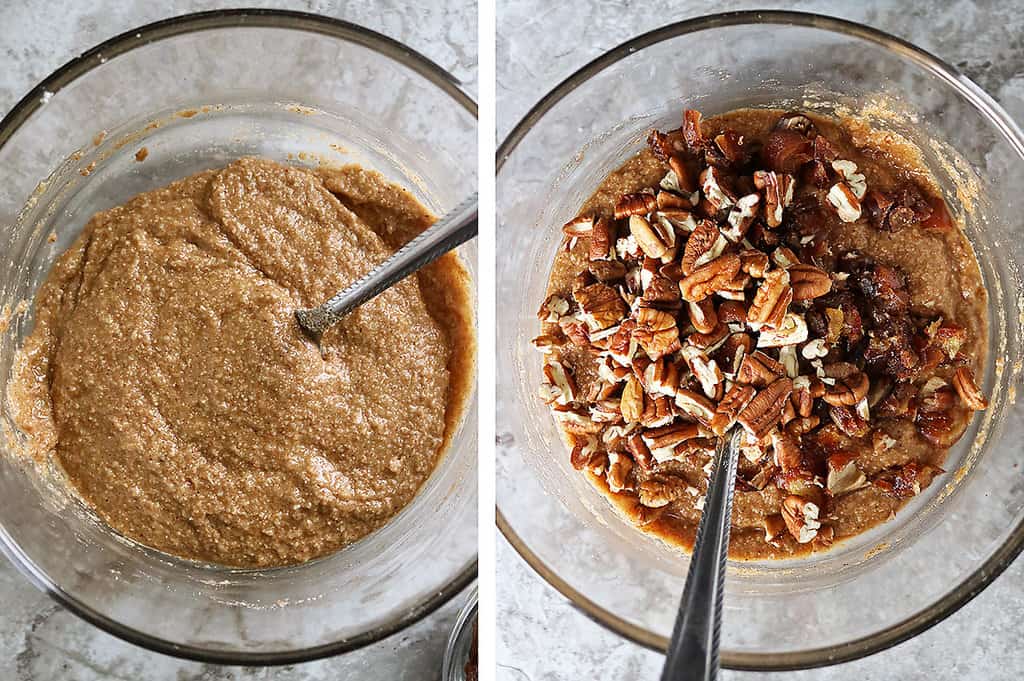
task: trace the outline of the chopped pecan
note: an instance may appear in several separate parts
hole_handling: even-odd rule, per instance
[[[668,230],[661,229],[660,222],[656,226],[651,224],[647,219],[640,215],[632,215],[629,219],[629,226],[630,234],[646,256],[653,258],[660,258],[665,255],[674,244],[674,231],[671,232],[670,240]]]
[[[581,215],[569,221],[562,227],[562,231],[565,236],[571,238],[577,238],[590,236],[594,225],[595,221],[593,216],[585,216]]]
[[[799,437],[812,431],[820,424],[819,416],[813,415],[807,416],[799,416],[788,423],[785,427],[786,431],[795,437]]]
[[[677,185],[679,191],[687,195],[691,202],[691,204],[697,200],[693,195],[699,190],[699,186],[693,175],[680,156],[674,155],[669,159],[668,163],[671,171],[675,176]]]
[[[722,252],[727,244],[714,222],[707,220],[702,220],[687,240],[680,264],[684,275],[689,275],[697,268],[718,257]]]
[[[634,464],[631,459],[616,452],[608,452],[608,466],[606,474],[606,481],[611,492],[616,493],[620,492],[628,487],[628,480]]]
[[[841,451],[827,456],[827,464],[828,472],[826,488],[831,496],[835,497],[867,486],[868,482],[866,477],[856,464],[856,452]]]
[[[684,477],[676,475],[662,474],[656,474],[642,481],[639,486],[639,500],[644,507],[659,508],[683,498],[687,493],[689,485]]]
[[[827,196],[827,200],[836,210],[840,218],[844,222],[856,222],[861,216],[861,205],[859,200],[852,189],[844,181],[833,185],[829,191]]]
[[[913,461],[904,465],[882,471],[870,481],[872,485],[897,498],[902,499],[909,498],[917,495],[933,481],[935,477],[944,472],[941,468],[929,464]]]
[[[657,210],[657,202],[654,194],[643,192],[638,193],[624,194],[619,199],[614,208],[614,215],[615,219],[620,219],[636,215],[645,215]]]
[[[770,228],[778,227],[782,222],[784,208],[788,207],[792,201],[795,182],[790,175],[778,173],[774,171],[756,171],[753,176],[755,186],[764,192],[764,214],[765,224]]]
[[[779,269],[766,273],[747,312],[747,323],[757,330],[761,325],[777,326],[783,319],[793,298],[793,291],[790,285],[790,276],[788,270]]]
[[[540,351],[545,354],[553,352],[564,345],[565,341],[562,337],[551,334],[543,334],[532,339],[531,344]]]
[[[757,388],[762,388],[785,375],[784,366],[761,351],[757,351],[744,357],[736,374],[736,383],[751,385]]]
[[[619,400],[609,399],[596,399],[590,409],[590,416],[591,420],[597,423],[616,423],[622,421],[621,409]]]
[[[600,217],[593,223],[590,237],[589,256],[590,261],[601,261],[614,259],[616,255],[615,248],[615,243],[617,239],[617,232],[612,221],[604,217]]]
[[[828,274],[819,268],[805,264],[794,264],[787,270],[790,277],[790,284],[793,290],[793,301],[810,300],[825,295],[831,290],[832,282]]]
[[[680,363],[669,358],[663,358],[652,362],[644,371],[643,383],[645,388],[649,393],[670,396],[674,396],[678,388],[681,376]]]
[[[709,296],[717,290],[729,284],[740,270],[740,257],[734,253],[726,253],[697,269],[680,281],[679,286],[683,299],[690,302],[698,302]]]
[[[765,542],[770,543],[775,543],[775,540],[787,531],[787,526],[782,514],[775,514],[764,517],[762,521],[765,534]]]
[[[620,322],[626,315],[628,311],[625,302],[615,289],[603,283],[595,283],[584,287],[574,292],[574,297],[579,306],[582,313],[582,317],[591,331],[606,329]]]
[[[957,324],[947,323],[939,326],[936,330],[933,337],[933,342],[941,348],[949,359],[952,360],[958,355],[963,344],[966,342],[967,336],[965,328]]]
[[[625,385],[620,400],[620,412],[623,418],[627,423],[639,421],[643,415],[644,407],[644,392],[641,384],[636,376],[630,376]]]
[[[554,402],[565,405],[575,400],[577,388],[574,380],[571,374],[561,362],[552,357],[548,356],[543,367],[545,381],[541,387],[541,396],[547,404]]]
[[[864,198],[867,188],[865,176],[857,171],[857,165],[851,161],[845,160],[835,160],[831,162],[832,169],[845,180],[845,184],[850,188],[855,198],[859,200]]]
[[[639,308],[636,319],[637,325],[632,336],[652,360],[658,359],[665,355],[678,349],[679,343],[679,331],[674,318],[671,314],[654,308]]]
[[[946,448],[950,447],[962,437],[968,425],[968,420],[961,414],[951,411],[941,411],[919,410],[915,419],[915,424],[919,433],[929,442],[936,446]]]
[[[599,282],[606,283],[621,280],[626,276],[627,268],[623,262],[616,260],[594,260],[589,263],[588,268],[590,272]]]
[[[722,234],[730,241],[737,243],[743,239],[757,215],[761,198],[759,194],[754,193],[740,197],[731,208],[727,217],[727,226],[722,230]]]
[[[570,458],[570,462],[574,469],[579,470],[587,469],[603,471],[608,458],[608,455],[598,449],[598,443],[596,437],[590,436],[577,440],[572,450]]]
[[[714,417],[715,411],[715,406],[710,400],[703,395],[681,387],[676,393],[675,399],[676,405],[682,412],[692,417],[702,424],[710,425]]]
[[[675,419],[675,414],[672,408],[672,402],[667,396],[662,395],[653,397],[649,396],[645,401],[645,406],[644,411],[639,422],[644,428],[657,428],[668,426]]]
[[[952,381],[953,385],[964,404],[969,408],[973,410],[985,410],[988,406],[988,402],[982,394],[975,381],[973,371],[969,368],[964,366],[956,369]]]
[[[818,519],[819,513],[819,506],[801,497],[794,495],[790,495],[783,500],[781,514],[790,533],[799,543],[809,543],[815,538],[821,525]]]
[[[556,294],[553,294],[548,296],[538,310],[537,316],[540,320],[550,323],[557,323],[561,317],[567,315],[571,307],[569,302],[564,298]]]
[[[552,414],[566,432],[577,435],[588,435],[598,433],[604,428],[604,424],[594,422],[590,419],[589,415],[573,409],[555,409]]]
[[[781,377],[759,392],[739,414],[737,420],[748,432],[758,438],[764,437],[777,425],[781,418],[783,409],[792,391],[792,380]]]
[[[682,349],[682,355],[690,369],[700,384],[705,395],[712,400],[720,399],[724,391],[724,378],[715,360],[710,359],[705,352],[695,346],[687,344]]]
[[[741,271],[755,278],[763,278],[769,266],[769,260],[767,255],[760,251],[752,249],[746,249],[739,253],[741,261]]]
[[[700,175],[701,187],[705,198],[715,212],[730,209],[735,203],[737,198],[721,170],[713,166],[709,166]]]
[[[834,424],[844,433],[849,437],[858,438],[866,436],[870,430],[868,423],[850,406],[841,405],[839,406],[831,406],[829,410],[830,416]]]
[[[790,249],[784,246],[780,246],[772,252],[771,259],[779,268],[787,269],[800,263],[798,256]]]
[[[663,163],[667,163],[671,155],[675,153],[675,148],[669,135],[661,132],[654,128],[649,134],[647,140],[647,144],[656,158]]]
[[[757,347],[779,347],[798,344],[807,340],[808,332],[806,323],[801,315],[790,312],[786,314],[781,323],[776,327],[763,327],[759,332]]]
[[[803,455],[799,443],[795,437],[784,431],[774,430],[771,434],[771,438],[775,465],[779,467],[782,471],[787,471],[801,468],[803,463]]]
[[[703,333],[709,333],[715,330],[719,323],[713,302],[709,299],[705,299],[697,302],[688,302],[689,318],[691,323],[698,332]]]
[[[747,310],[743,303],[739,301],[725,301],[719,307],[717,311],[719,321],[728,324],[745,324],[747,321]]]
[[[654,215],[668,219],[673,217],[676,221],[687,222],[693,219],[690,212],[693,208],[693,205],[688,199],[673,192],[662,190],[657,193],[656,198],[658,212]]]
[[[656,459],[660,462],[674,457],[674,447],[688,440],[706,435],[706,431],[696,423],[676,423],[658,428],[650,429],[643,432],[642,437]],[[673,453],[659,455],[658,450],[669,450]]]
[[[696,152],[700,150],[705,146],[705,142],[701,126],[701,116],[700,112],[692,109],[686,109],[683,113],[683,125],[682,127],[684,140],[691,151]]]
[[[770,133],[764,148],[763,154],[768,167],[777,172],[793,174],[797,172],[801,166],[812,160],[812,143],[804,134],[796,130],[781,128]]]
[[[710,425],[713,432],[717,435],[721,436],[733,426],[740,413],[754,397],[756,392],[752,386],[736,383],[726,393],[715,409],[715,412]]]
[[[626,448],[630,453],[635,463],[643,470],[649,470],[654,466],[654,461],[650,451],[639,432],[634,432],[626,438]]]
[[[633,319],[627,319],[620,324],[617,331],[610,339],[608,347],[611,358],[621,365],[628,366],[632,364],[634,354],[637,346],[637,342],[633,337],[633,333],[636,327],[636,321]]]
[[[842,405],[851,406],[855,405],[866,397],[870,386],[869,380],[866,374],[858,369],[852,364],[845,362],[838,362],[824,366],[826,378],[834,379],[833,383],[825,386],[824,401],[831,405],[836,406]]]
[[[728,327],[720,322],[710,333],[693,333],[686,337],[687,343],[703,350],[706,354],[710,355],[723,345],[730,334]]]

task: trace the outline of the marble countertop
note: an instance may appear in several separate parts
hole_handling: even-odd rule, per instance
[[[273,668],[249,668],[206,665],[152,653],[106,634],[68,612],[33,587],[4,558],[0,558],[0,679],[14,681],[106,681],[114,679],[156,681],[206,681],[227,680],[322,681],[340,679],[439,680],[441,662],[448,636],[466,596],[461,595],[424,620],[402,632],[360,651],[323,661]],[[448,0],[443,3],[408,3],[401,0],[377,0],[373,4],[332,0],[219,2],[181,1],[153,3],[100,0],[40,3],[23,0],[0,0],[0,115],[6,112],[32,87],[64,62],[103,40],[140,25],[183,13],[236,6],[263,6],[319,13],[357,23],[395,38],[431,58],[462,81],[466,91],[476,97],[477,13],[473,0]]]
[[[497,5],[497,140],[501,140],[538,99],[575,70],[608,49],[657,26],[711,12],[741,9],[794,9],[838,16],[878,27],[921,46],[954,64],[993,96],[1019,121],[1024,121],[1024,16],[1021,2],[921,0],[911,3],[889,0],[846,2],[839,0],[807,0],[800,2],[660,0],[616,2],[551,3],[539,0],[505,0]],[[655,679],[660,673],[663,657],[622,639],[586,618],[530,569],[499,533],[497,541],[497,678],[502,681],[533,681],[561,679]],[[942,623],[906,643],[864,659],[828,668],[778,674],[723,672],[722,679],[737,681],[759,678],[804,680],[963,679],[1019,679],[1024,671],[1024,560],[1019,560],[980,595]],[[499,431],[499,447],[511,439]]]

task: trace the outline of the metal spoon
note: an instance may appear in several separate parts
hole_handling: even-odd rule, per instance
[[[406,277],[477,235],[478,231],[478,200],[475,192],[460,204],[364,276],[318,307],[297,310],[295,315],[299,325],[308,336],[319,344],[324,332],[351,311],[389,288]]]
[[[724,586],[737,463],[738,442],[743,433],[738,429],[729,438],[721,437],[715,456],[714,468],[707,492],[686,582],[666,660],[660,681],[712,681],[717,678],[719,667],[719,644]]]

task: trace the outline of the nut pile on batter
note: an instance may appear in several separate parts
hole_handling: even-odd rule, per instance
[[[650,133],[645,169],[660,171],[660,182],[618,194],[612,211],[585,212],[564,226],[564,261],[584,264],[564,293],[552,293],[539,309],[543,332],[532,343],[544,353],[544,382],[539,392],[571,445],[573,467],[587,472],[639,526],[684,526],[676,543],[691,543],[717,439],[735,426],[744,430],[737,490],[754,493],[740,500],[737,513],[755,518],[760,543],[784,549],[782,555],[826,548],[837,539],[864,529],[865,522],[837,534],[839,516],[856,517],[856,507],[837,508],[841,498],[869,487],[865,506],[882,494],[894,500],[890,510],[928,485],[943,470],[931,462],[912,460],[885,466],[885,450],[895,448],[901,432],[943,451],[962,437],[973,411],[987,407],[973,373],[974,358],[962,353],[969,330],[913,303],[907,277],[898,265],[832,244],[827,224],[873,230],[877,239],[897,240],[924,233],[951,240],[954,225],[943,201],[911,181],[874,189],[856,162],[842,156],[808,115],[776,114],[769,134],[755,140],[727,127],[712,134],[698,112],[686,110],[680,130]],[[774,557],[780,553],[756,549],[739,550],[739,557]],[[645,173],[625,166],[626,185]]]

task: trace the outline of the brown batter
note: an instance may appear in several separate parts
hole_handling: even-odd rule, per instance
[[[355,166],[319,172],[245,158],[221,169],[199,173],[94,216],[72,248],[60,257],[36,299],[36,327],[25,343],[11,395],[17,420],[38,457],[54,452],[73,486],[112,528],[144,544],[188,558],[236,566],[261,567],[299,563],[338,549],[378,529],[409,502],[433,469],[458,423],[471,378],[474,348],[467,273],[452,254],[357,309],[323,337],[323,353],[305,338],[293,319],[294,309],[318,304],[354,280],[434,221],[409,192]]]
[[[973,252],[961,231],[950,225],[946,206],[936,199],[929,173],[885,136],[844,122],[809,115],[810,130],[796,122],[796,146],[806,153],[785,170],[795,178],[795,192],[778,225],[767,225],[766,191],[757,188],[749,175],[772,159],[771,134],[780,123],[781,111],[742,110],[697,123],[702,138],[695,146],[684,129],[651,136],[652,145],[607,177],[566,228],[566,247],[555,256],[547,294],[568,308],[541,307],[542,335],[534,343],[546,353],[547,381],[542,391],[573,450],[573,462],[639,527],[685,549],[692,547],[706,486],[714,440],[710,419],[684,409],[677,388],[701,394],[703,386],[681,355],[695,332],[693,311],[675,290],[694,227],[706,219],[726,230],[725,213],[708,204],[708,195],[661,184],[669,169],[687,168],[692,179],[713,160],[734,196],[760,194],[744,242],[730,241],[720,257],[758,250],[770,256],[780,247],[826,277],[826,293],[788,305],[810,327],[809,341],[828,334],[829,314],[845,309],[845,324],[815,358],[822,365],[844,361],[867,381],[871,395],[862,397],[867,423],[853,427],[836,419],[835,409],[818,399],[803,433],[793,396],[780,417],[776,406],[774,434],[791,434],[795,461],[780,457],[770,435],[748,438],[749,447],[741,457],[729,555],[739,559],[779,558],[821,549],[883,522],[939,474],[949,446],[961,435],[973,411],[952,388],[954,371],[981,372],[987,344],[986,295]],[[641,323],[644,307],[670,312],[666,327],[682,341],[666,349],[663,361],[678,368],[681,377],[652,386],[645,336],[627,352],[630,331],[609,335],[609,331]],[[632,215],[646,215],[653,223],[661,210],[675,210],[677,251],[655,260],[630,241]],[[826,199],[829,187],[845,180],[830,164],[831,159],[853,161],[872,193],[865,197],[861,216],[844,221]],[[721,332],[731,343],[745,335],[756,341],[757,328],[743,325],[765,273],[738,285],[740,320]],[[638,433],[681,425],[693,431],[687,440],[655,458]],[[792,496],[815,503],[819,527],[797,532],[783,517],[783,502]],[[896,294],[908,296],[897,312],[883,312],[878,290],[865,295],[858,286],[875,286],[875,278],[894,270],[901,283]],[[907,326],[913,367],[877,351],[893,327]],[[821,367],[814,366],[802,343],[795,346],[798,366],[772,377],[820,384]],[[716,359],[725,384],[746,383],[734,369],[731,344],[710,349],[705,359]],[[624,394],[632,389],[642,396],[644,427],[622,437],[609,429],[626,427],[640,414],[626,415]],[[609,293],[605,308],[618,325],[595,323],[584,308],[594,291]],[[884,195],[934,216],[924,222],[911,212],[883,212],[871,202]],[[566,399],[550,364],[559,362],[575,385],[571,401]],[[745,151],[731,164],[716,141],[739,142]],[[618,252],[593,245],[602,219]],[[651,294],[651,279],[640,280],[638,268],[661,273],[662,293]],[[943,335],[955,329],[960,345],[948,356],[941,351]],[[725,297],[717,292],[704,300],[724,318]],[[781,347],[755,347],[778,363]],[[766,272],[790,267],[768,256]],[[890,407],[905,392],[906,412]],[[834,466],[852,478],[828,478]],[[876,316],[858,327],[855,315]],[[839,417],[856,408],[840,406]],[[724,386],[710,403],[723,399]],[[853,490],[842,488],[855,478]]]

